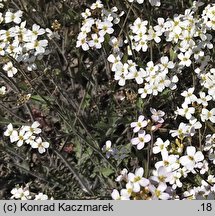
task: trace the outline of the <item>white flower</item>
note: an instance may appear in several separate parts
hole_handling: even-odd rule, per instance
[[[197,98],[193,93],[195,89],[193,88],[189,88],[188,90],[183,92],[183,93],[180,94],[184,97],[185,97],[185,103],[189,104],[196,101],[197,99]]]
[[[206,137],[204,151],[210,151],[208,150],[213,151],[213,148],[215,148],[215,134],[211,135],[212,134],[208,134]]]
[[[59,36],[58,32],[51,31],[49,28],[46,28],[45,30],[48,38],[50,39],[54,39],[55,38],[59,40],[60,38],[60,34]]]
[[[131,127],[134,128],[133,131],[135,134],[137,132],[142,128],[146,127],[148,123],[146,122],[148,121],[144,120],[146,118],[142,115],[141,114],[138,118],[138,121],[137,122],[133,122],[131,123]]]
[[[167,72],[168,72],[168,69],[173,69],[175,65],[174,64],[171,60],[170,62],[169,59],[167,56],[163,56],[162,58],[161,56],[160,62],[161,60],[161,64],[159,65],[161,70]]]
[[[166,167],[162,166],[160,167],[159,167],[157,171],[152,174],[154,174],[151,178],[150,176],[150,180],[152,180],[160,184],[163,184],[165,186],[167,182],[170,182],[172,180],[173,176],[172,172],[167,170]]]
[[[151,94],[152,93],[152,89],[151,89],[150,85],[147,85],[146,83],[145,88],[140,88],[138,89],[138,93],[141,94],[141,98],[146,98],[148,94]]]
[[[208,101],[212,100],[212,97],[210,95],[206,95],[205,92],[199,92],[200,98],[197,99],[197,103],[200,104],[201,104],[206,107],[207,105],[208,107]]]
[[[155,166],[158,171],[159,167],[163,167],[162,166],[167,168],[167,171],[170,171],[175,170],[179,168],[178,157],[178,155],[172,155],[174,154],[169,155],[168,151],[163,151],[161,152],[162,160],[155,163]]]
[[[152,194],[152,200],[156,200],[160,199],[163,200],[167,200],[171,197],[170,196],[169,194],[164,192],[166,189],[168,187],[163,184],[158,185],[157,189],[154,185],[151,185],[150,183],[149,188],[149,189]]]
[[[192,114],[196,113],[195,112],[195,108],[193,107],[187,107],[189,106],[185,103],[183,103],[182,106],[183,107],[179,109],[179,107],[176,112],[178,112],[176,113],[182,116],[187,118],[186,119],[190,120],[192,118]]]
[[[137,3],[142,4],[144,1],[145,0],[137,0]]]
[[[193,189],[188,190],[190,191],[185,191],[183,194],[185,198],[185,199],[192,200],[196,200],[196,191]]]
[[[139,71],[138,72],[135,67],[135,70],[131,71],[130,72],[128,75],[128,79],[136,79],[134,80],[138,83],[136,84],[142,84],[143,82],[143,77],[145,76],[145,72],[141,67]]]
[[[6,44],[3,42],[1,43],[0,44],[0,55],[3,56],[5,55],[5,48]],[[1,36],[0,35],[0,37],[1,37]]]
[[[49,147],[49,143],[47,142],[43,142],[41,138],[41,137],[38,138],[34,141],[36,142],[31,143],[31,147],[34,148],[38,148],[39,153],[42,154],[47,150],[45,149]]]
[[[209,175],[207,179],[207,183],[205,180],[202,180],[202,185],[207,186],[208,186],[208,182],[211,184],[215,184],[215,179],[214,175]]]
[[[121,192],[121,196],[124,197],[125,197],[129,198],[131,195],[133,191],[134,186],[133,183],[129,182],[126,184],[126,189],[122,189]]]
[[[15,13],[13,13],[9,11],[6,12],[5,17],[5,23],[8,23],[13,22],[17,24],[19,24],[21,21],[21,19],[23,12],[19,10],[20,11],[18,11]]]
[[[95,47],[96,49],[100,49],[102,47],[101,44],[104,40],[104,37],[103,36],[99,36],[99,38],[97,34],[93,34],[91,35],[92,39],[92,40],[89,41],[89,46],[91,47]]]
[[[142,167],[139,167],[141,168],[137,168],[135,171],[135,174],[131,173],[128,174],[128,179],[132,184],[133,182],[133,191],[135,192],[139,192],[140,190],[141,185],[142,187],[146,187],[149,183],[149,180],[143,177],[144,171]]]
[[[113,154],[113,150],[111,146],[112,144],[110,140],[107,140],[105,144],[102,148],[102,151],[106,153],[106,157],[108,158],[112,155],[110,154]]]
[[[120,55],[114,56],[112,53],[107,59],[109,62],[113,64],[111,68],[111,70],[115,72],[116,71],[117,71],[118,66],[123,64],[121,63],[120,59],[121,61],[121,59]]]
[[[21,129],[20,128],[19,133],[16,133],[13,137],[13,141],[15,141],[13,142],[18,141],[17,144],[18,147],[21,147],[24,143],[25,140],[29,138],[29,137],[25,132],[25,130]]]
[[[36,136],[30,135],[32,136],[28,136],[28,137],[25,141],[26,144],[30,144],[31,145],[34,141],[35,143],[35,140]],[[26,135],[29,135],[27,132]]]
[[[141,131],[138,132],[138,137],[132,138],[131,141],[132,145],[137,145],[137,149],[140,150],[143,148],[144,148],[145,144],[146,143],[150,141],[151,140],[151,136],[148,134],[146,134],[146,132],[141,130]]]
[[[124,46],[123,45],[123,41],[122,38],[119,38],[119,39],[113,36],[110,38],[109,44],[111,44],[109,45],[113,47],[113,51],[114,53],[118,53],[120,51],[120,47]]]
[[[96,2],[92,4],[90,8],[93,10],[97,8],[102,8],[103,6],[102,2],[99,0],[96,1]]]
[[[127,173],[128,175],[128,171],[125,167],[120,173],[120,174],[115,180],[115,181],[120,182],[123,180],[127,181],[128,178]]]
[[[164,119],[162,118],[165,114],[166,113],[160,110],[157,111],[156,109],[152,108],[150,108],[150,113],[151,111],[152,115],[151,117],[154,122],[163,123],[164,121]]]
[[[181,60],[179,64],[180,65],[189,67],[191,64],[191,59],[190,61],[191,53],[187,51],[185,54],[181,53],[178,55],[178,58]]]
[[[138,17],[134,22],[132,26],[130,27],[133,33],[138,34],[141,32],[143,34],[145,34],[147,30],[146,25],[147,27],[148,22],[147,20],[143,21]]]
[[[202,125],[195,117],[191,117],[193,118],[189,119],[190,127],[190,134],[192,137],[195,133],[195,130],[198,129],[199,129],[203,126]]]
[[[158,25],[154,26],[155,31],[158,31],[163,33],[164,31],[165,33],[165,27],[164,26],[165,22],[164,18],[160,17],[157,19]]]
[[[213,123],[215,123],[215,108],[211,109],[210,111],[207,109],[203,108],[200,117],[201,115],[201,120],[204,122],[208,120],[209,120]]]
[[[11,199],[15,199],[13,198],[17,199],[26,200],[30,199],[30,193],[27,187],[23,188],[23,187],[18,188],[17,186],[15,189],[14,187],[11,191],[11,195],[12,193]]]
[[[25,47],[29,50],[35,49],[36,51],[35,50],[35,55],[37,55],[45,53],[45,48],[47,47],[48,43],[48,41],[46,40],[33,40],[32,42],[28,43],[25,44]]]
[[[200,168],[200,174],[202,174],[202,175],[206,173],[206,171],[207,173],[209,169],[208,165],[209,165],[207,161],[205,159],[203,162],[199,162],[196,166],[199,170]]]
[[[118,83],[120,86],[124,86],[125,84],[126,78],[127,80],[128,70],[128,64],[126,63],[124,64],[120,63],[116,65],[116,71],[114,77],[114,79],[118,81]]]
[[[144,52],[146,52],[148,48],[148,43],[147,45],[148,37],[146,35],[142,35],[142,36],[138,43],[134,44],[134,46],[135,50],[139,52],[141,50]]]
[[[35,199],[33,200],[48,200],[48,196],[46,194],[40,193],[37,195],[35,195]]]
[[[182,178],[181,170],[180,169],[174,172],[173,173],[173,177],[171,181],[170,180],[170,184],[171,184],[173,189],[175,190],[178,186],[180,189],[183,185],[181,181],[180,180],[181,176]]]
[[[153,152],[155,154],[157,154],[163,151],[167,151],[167,146],[169,146],[170,142],[171,141],[167,140],[164,142],[163,141],[161,138],[157,138],[156,142],[154,143]]]
[[[81,13],[81,16],[85,19],[89,17],[90,15],[91,17],[91,13],[89,8],[88,8],[84,11],[86,12]]]
[[[135,0],[137,1],[137,3],[141,4],[145,1],[143,0]],[[128,2],[132,3],[133,2],[135,1],[133,0],[128,0]]]
[[[12,143],[18,140],[17,139],[18,134],[17,130],[14,129],[12,124],[10,123],[7,127],[7,129],[4,133],[5,136],[9,136],[10,138],[10,142]]]
[[[120,192],[119,194],[118,190],[114,189],[111,194],[112,199],[117,200],[129,200],[129,197],[122,196],[122,193],[120,196]]]
[[[159,69],[158,65],[153,65],[155,64],[151,61],[147,63],[146,71],[150,74],[148,75],[155,75],[156,73]]]
[[[182,156],[179,161],[180,161],[181,164],[189,170],[193,170],[196,164],[197,163],[203,160],[204,160],[204,156],[201,151],[197,151],[196,153],[196,148],[192,146],[188,146],[186,150],[187,154],[186,156]]]
[[[38,121],[36,121],[30,126],[25,126],[24,125],[23,130],[27,132],[26,133],[29,137],[33,135],[34,134],[40,134],[41,133],[41,129],[39,128],[40,124]]]
[[[32,40],[36,40],[39,35],[42,35],[46,32],[45,29],[41,28],[40,27],[39,25],[35,24],[33,24],[32,29],[30,36]]]
[[[6,64],[4,64],[3,69],[3,70],[7,72],[8,77],[13,77],[17,72],[17,70],[13,65],[11,61]]]
[[[78,41],[77,42],[76,47],[83,47],[81,48],[85,51],[89,50],[89,46],[85,35],[84,35],[81,37],[82,36],[78,37]]]
[[[7,94],[6,93],[6,87],[4,86],[3,85],[0,89],[0,96]]]
[[[190,129],[189,125],[186,124],[182,122],[181,124],[180,122],[179,128],[176,130],[170,130],[171,135],[172,137],[176,137],[176,136],[180,138],[180,139],[184,138],[184,137],[189,135],[189,127]]]
[[[112,199],[117,200],[121,200],[121,197],[118,191],[119,190],[114,189],[111,194]]]
[[[153,40],[157,43],[160,43],[161,39],[160,37],[162,34],[162,32],[158,31],[154,31],[154,30],[150,25],[150,27],[148,31],[148,40]]]
[[[159,7],[161,5],[160,0],[149,0],[149,1],[152,6],[156,6]]]
[[[112,29],[113,23],[107,20],[103,22],[99,22],[98,25],[98,29],[100,29],[99,34],[100,36],[104,36],[106,33],[111,34],[115,31],[114,30],[113,27]]]

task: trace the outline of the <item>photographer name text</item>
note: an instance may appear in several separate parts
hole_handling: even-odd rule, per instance
[[[82,212],[88,211],[105,212],[110,212],[114,211],[113,206],[111,203],[101,205],[95,204],[89,204],[85,205],[71,204],[72,205],[62,202],[60,203],[54,203],[47,205],[49,204],[34,204],[24,203],[20,203],[20,211],[23,212],[46,212],[53,211],[66,212],[73,211]]]

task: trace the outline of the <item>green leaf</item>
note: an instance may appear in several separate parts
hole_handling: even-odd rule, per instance
[[[46,101],[39,95],[33,95],[32,94],[31,99],[39,102],[42,103],[46,104]],[[45,99],[49,101],[54,101],[54,100],[47,96],[44,96]]]
[[[106,167],[104,168],[103,169],[102,167],[101,172],[104,177],[108,177],[115,172],[113,171],[115,170],[110,169],[112,168]]]
[[[172,46],[170,49],[170,60],[173,61],[176,59],[177,55],[178,54],[174,51],[176,50],[173,50]]]

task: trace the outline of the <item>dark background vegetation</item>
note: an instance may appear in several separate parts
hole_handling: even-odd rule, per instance
[[[150,97],[143,100],[136,94],[137,86],[132,82],[122,88],[114,81],[107,58],[111,50],[109,46],[99,51],[92,51],[84,52],[76,46],[76,38],[81,26],[81,13],[95,1],[61,0],[8,0],[8,7],[15,11],[19,9],[25,12],[23,20],[27,20],[27,26],[31,27],[35,23],[44,28],[49,28],[59,33],[61,39],[49,41],[50,54],[45,56],[42,60],[37,60],[38,69],[33,72],[27,72],[25,64],[16,64],[20,72],[14,79],[1,78],[9,90],[8,95],[0,100],[0,122],[1,126],[0,155],[0,199],[9,199],[11,189],[17,184],[23,185],[30,183],[31,192],[43,192],[57,199],[110,199],[111,190],[116,187],[115,178],[118,172],[126,166],[131,172],[138,166],[144,164],[146,152],[138,152],[128,143],[133,133],[129,128],[130,123],[135,120],[140,113],[150,117],[149,108],[154,107],[161,109],[167,113],[166,126],[172,129],[177,127],[170,110],[175,110],[181,99],[175,101],[178,92],[166,91],[157,97]],[[51,145],[47,153],[41,155],[27,146],[18,148],[2,136],[7,124],[12,123],[18,127],[22,125],[28,125],[35,120],[40,122],[44,137]],[[136,5],[128,19],[128,23],[134,21],[135,17],[151,20],[151,24],[159,17],[171,17],[176,13],[183,13],[185,8],[189,8],[191,1],[173,1],[163,0],[161,7],[157,9],[153,8],[146,2],[143,7]],[[121,151],[125,151],[126,157],[122,160],[107,159],[101,150],[106,140],[110,140]],[[119,10],[128,11],[128,3],[124,1],[111,1],[107,0],[103,2],[107,8],[117,6]],[[142,61],[144,65],[148,60],[146,55],[134,60]],[[157,52],[158,48],[155,47],[154,62],[162,53]],[[116,28],[116,36],[122,26],[123,18]],[[24,100],[27,94],[33,95],[29,101]],[[127,27],[123,31],[124,35],[128,31]],[[165,50],[165,43],[160,50]],[[2,57],[1,64],[5,61]],[[166,133],[162,136],[167,138]],[[179,88],[184,89],[183,85]]]

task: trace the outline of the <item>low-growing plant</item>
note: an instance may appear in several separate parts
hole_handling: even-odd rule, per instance
[[[37,200],[56,199],[172,200],[193,199],[214,199],[215,191],[215,127],[215,110],[214,106],[215,96],[214,38],[215,22],[215,4],[211,1],[128,0],[120,1],[98,1],[43,0],[31,1],[1,0],[0,5],[0,52],[1,58],[0,91],[1,102],[0,121],[2,133],[0,144],[1,157],[0,171],[1,199],[33,199]]]

